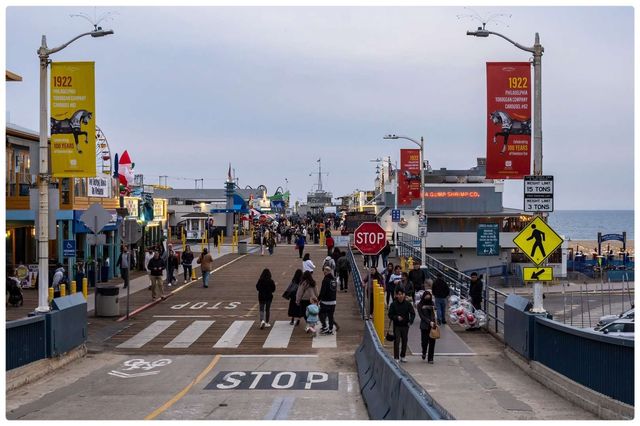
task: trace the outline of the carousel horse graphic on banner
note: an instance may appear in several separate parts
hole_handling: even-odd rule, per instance
[[[497,142],[496,137],[499,135],[503,136],[503,147],[501,153],[502,154],[506,153],[509,135],[513,134],[516,135],[531,135],[531,119],[523,117],[516,117],[518,120],[512,118],[507,111],[499,110],[490,113],[490,119],[493,123],[501,126],[501,130],[495,133],[493,139],[493,143]]]
[[[85,135],[85,143],[88,143],[88,133],[81,129],[82,124],[87,125],[92,117],[92,113],[86,110],[82,109],[73,113],[70,118],[66,118],[61,120],[57,120],[51,116],[51,134],[73,134],[77,151],[82,154],[79,144],[79,135]]]

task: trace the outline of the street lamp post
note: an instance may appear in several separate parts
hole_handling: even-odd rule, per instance
[[[542,158],[542,139],[541,98],[542,94],[541,87],[541,62],[544,49],[540,42],[538,32],[535,33],[534,47],[527,47],[520,44],[499,33],[486,30],[484,23],[482,27],[478,27],[477,31],[467,31],[467,35],[478,37],[487,37],[490,35],[495,35],[504,39],[519,49],[529,52],[533,54],[534,78],[534,97],[533,101],[534,107],[534,127],[533,131],[534,139],[534,162],[533,167],[534,171],[534,175],[539,176],[543,175]],[[534,282],[534,300],[532,312],[544,313],[543,302],[543,288],[541,282]],[[544,215],[539,212],[535,214],[545,220]]]
[[[408,140],[412,142],[420,147],[420,167],[421,185],[420,189],[421,205],[421,215],[424,215],[424,223],[427,224],[427,216],[425,204],[424,173],[423,161],[424,155],[424,140],[422,136],[419,141],[413,139],[405,136],[398,136],[394,134],[387,135],[382,139],[404,139]],[[421,238],[421,261],[424,266],[426,263],[426,235]]]
[[[50,310],[48,303],[48,281],[49,277],[48,264],[49,257],[48,248],[49,235],[48,228],[48,203],[48,185],[50,180],[48,158],[48,132],[47,83],[49,56],[63,49],[76,40],[84,36],[101,37],[109,34],[113,34],[113,30],[103,30],[98,26],[92,31],[81,34],[62,45],[51,49],[47,48],[46,35],[42,36],[41,45],[37,52],[40,62],[40,92],[39,97],[40,101],[39,174],[38,188],[39,192],[38,223],[39,227],[38,244],[39,272],[38,270],[38,306],[35,312],[44,313]]]

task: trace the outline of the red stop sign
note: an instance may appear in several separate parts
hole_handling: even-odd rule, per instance
[[[372,222],[364,222],[355,230],[354,237],[354,246],[364,255],[376,255],[386,246],[386,232],[378,223]]]

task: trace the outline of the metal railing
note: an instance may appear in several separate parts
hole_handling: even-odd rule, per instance
[[[365,293],[361,275],[356,263],[353,253],[350,247],[348,248],[347,254],[351,268],[351,273],[353,280],[353,285],[358,302],[359,309],[363,320],[367,318],[366,314],[365,305],[366,294]]]

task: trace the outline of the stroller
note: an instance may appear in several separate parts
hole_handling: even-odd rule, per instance
[[[8,278],[7,283],[7,290],[9,295],[8,300],[9,304],[15,307],[23,305],[23,297],[22,290],[17,280],[12,278]]]

